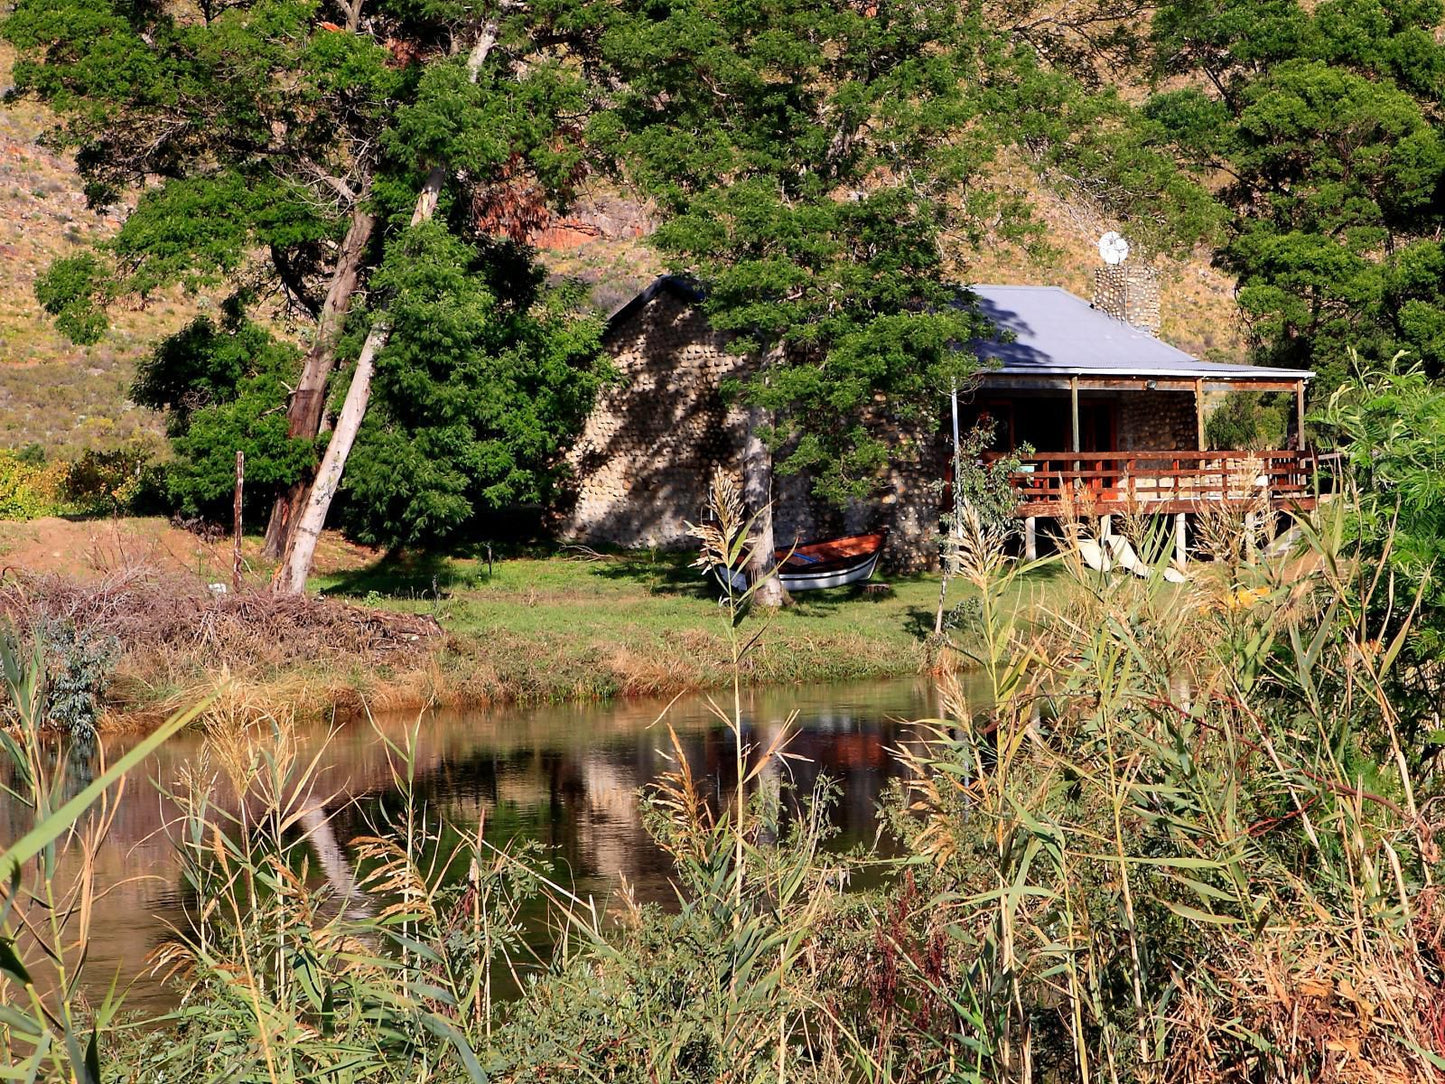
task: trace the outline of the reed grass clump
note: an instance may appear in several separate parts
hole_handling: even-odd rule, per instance
[[[916,882],[928,901],[890,941],[889,953],[905,965],[904,1003],[944,1007],[908,1034],[891,1038],[903,1079],[1172,1081],[1427,1080],[1440,1068],[1439,852],[1432,818],[1419,793],[1434,777],[1409,766],[1385,678],[1409,630],[1369,628],[1370,602],[1330,575],[1289,583],[1261,564],[1246,588],[1242,561],[1220,563],[1200,586],[1093,578],[1070,610],[1020,628],[1006,612],[993,615],[982,663],[995,677],[991,704],[968,704],[953,685],[946,719],[920,723],[899,754],[911,771],[889,819],[908,852],[928,861]],[[1317,529],[1305,526],[1327,569],[1349,563]],[[1220,539],[1241,556],[1248,540]]]
[[[484,824],[445,824],[417,796],[412,737],[387,737],[394,797],[360,808],[318,790],[320,750],[300,744],[289,717],[261,720],[243,703],[214,710],[206,749],[170,796],[192,918],[157,952],[154,977],[177,985],[180,1006],[142,1028],[119,1026],[113,1005],[84,1005],[73,981],[20,1025],[16,978],[6,987],[9,1036],[89,1035],[77,1058],[33,1042],[22,1053],[80,1081],[116,1074],[137,1081],[403,1081],[964,1084],[1270,1084],[1434,1081],[1445,1068],[1445,927],[1435,758],[1392,690],[1427,677],[1399,669],[1420,595],[1392,596],[1389,575],[1370,575],[1337,504],[1297,524],[1311,561],[1274,561],[1218,522],[1222,559],[1187,581],[1099,574],[1066,550],[1062,564],[1077,581],[1044,613],[1008,604],[1024,565],[1004,555],[1005,538],[963,517],[955,538],[953,572],[976,590],[965,641],[988,693],[972,703],[949,681],[940,718],[916,722],[892,752],[901,775],[880,811],[879,845],[840,854],[831,844],[831,783],[800,792],[791,785],[791,725],[755,731],[741,709],[741,677],[769,626],[744,618],[751,597],[733,578],[720,614],[735,684],[714,706],[731,762],[705,778],[659,719],[671,766],[639,796],[647,828],[673,870],[671,906],[639,903],[625,883],[612,902],[583,897],[540,851],[488,839]],[[707,566],[745,567],[752,531],[720,484],[720,514],[703,539]],[[1143,559],[1164,567],[1166,540],[1134,531]]]

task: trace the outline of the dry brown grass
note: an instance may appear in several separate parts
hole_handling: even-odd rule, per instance
[[[217,594],[197,588],[193,581],[164,575],[148,568],[112,574],[98,583],[83,585],[59,576],[14,574],[0,585],[0,610],[24,629],[40,617],[64,621],[120,639],[128,650],[184,650],[188,655],[209,653],[221,664],[283,664],[335,654],[376,661],[410,651],[442,632],[432,617],[367,609],[324,598],[251,592]]]
[[[1166,1078],[1183,1083],[1260,1079],[1305,1079],[1307,1066],[1318,1066],[1320,1084],[1424,1084],[1438,1079],[1408,1047],[1429,1050],[1439,1047],[1444,994],[1412,942],[1379,940],[1352,946],[1350,932],[1333,923],[1320,922],[1288,929],[1263,931],[1252,943],[1222,939],[1218,956],[1206,964],[1209,994],[1198,983],[1183,983],[1172,1023]],[[1259,1037],[1267,1049],[1240,1058],[1237,1037],[1239,1029]],[[1440,915],[1416,915],[1416,929],[1437,938]],[[1431,892],[1429,901],[1438,912],[1438,894]]]
[[[96,635],[114,637],[122,651],[109,701],[118,710],[144,703],[149,711],[165,711],[175,702],[188,702],[201,691],[219,690],[220,697],[211,714],[253,717],[280,712],[289,716],[323,700],[347,709],[363,709],[360,695],[346,696],[349,675],[370,674],[390,680],[369,689],[368,703],[402,707],[428,702],[436,692],[434,656],[447,638],[433,617],[369,609],[333,600],[253,592],[214,594],[191,579],[150,568],[132,568],[86,584],[55,575],[11,572],[0,585],[0,613],[24,636],[46,622],[63,622]]]

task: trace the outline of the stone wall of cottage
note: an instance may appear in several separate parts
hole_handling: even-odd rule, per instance
[[[1119,398],[1118,443],[1120,450],[1192,450],[1197,448],[1197,422],[1193,392],[1160,391],[1124,392]]]
[[[576,483],[575,499],[559,525],[560,536],[573,541],[631,547],[680,547],[688,541],[686,522],[700,522],[705,516],[709,483],[716,466],[734,467],[743,431],[743,418],[728,410],[717,390],[720,380],[738,371],[742,359],[726,350],[726,336],[712,329],[699,309],[678,294],[664,289],[609,332],[607,345],[621,380],[602,394],[568,460]]]
[[[678,292],[661,290],[611,326],[605,343],[619,372],[620,383],[604,392],[567,459],[573,475],[573,494],[557,524],[559,536],[573,542],[634,548],[689,548],[695,545],[685,525],[705,519],[711,478],[717,468],[738,471],[746,428],[745,414],[728,408],[717,390],[720,380],[743,372],[744,359],[727,351],[727,336],[712,329],[699,308]],[[892,472],[881,498],[840,509],[811,495],[811,477],[774,475],[774,526],[777,545],[887,527],[891,530],[884,563],[893,569],[912,570],[936,564],[938,490],[947,455],[939,440],[920,442],[896,428],[887,435],[906,461]]]

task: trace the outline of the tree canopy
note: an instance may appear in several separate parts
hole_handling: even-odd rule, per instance
[[[579,289],[548,288],[528,253],[509,241],[469,244],[439,225],[430,223],[391,248],[373,283],[391,299],[392,339],[378,360],[372,405],[361,428],[348,472],[347,500],[341,523],[358,539],[385,545],[444,541],[485,511],[548,502],[557,475],[537,465],[558,463],[567,436],[581,427],[606,370],[597,363],[601,322],[581,316],[587,304]]]
[[[1349,349],[1381,361],[1404,349],[1436,377],[1445,371],[1445,252],[1438,237],[1445,220],[1445,149],[1438,104],[1445,81],[1445,50],[1436,37],[1443,9],[1431,0],[1329,0],[1311,8],[1286,0],[1189,0],[1164,4],[1154,18],[1154,47],[1160,75],[1202,75],[1203,85],[1158,93],[1143,105],[1145,118],[1156,126],[1154,139],[1203,177],[1224,176],[1217,198],[1232,215],[1216,260],[1238,278],[1239,302],[1250,321],[1261,361],[1320,370],[1322,389],[1334,388],[1347,374]]]
[[[348,524],[367,539],[394,545],[431,537],[495,502],[535,499],[550,486],[565,433],[576,425],[601,375],[594,318],[568,288],[544,284],[521,237],[550,208],[563,206],[585,170],[578,129],[591,107],[586,81],[554,45],[567,5],[509,5],[490,15],[466,0],[383,0],[330,4],[306,0],[241,0],[220,4],[133,4],[120,0],[22,0],[2,27],[19,51],[15,91],[47,102],[60,118],[48,141],[74,153],[91,205],[103,208],[131,194],[135,203],[116,236],[53,266],[38,283],[36,295],[66,333],[83,342],[99,337],[115,303],[140,303],[173,287],[218,296],[229,314],[222,323],[202,320],[159,346],[136,382],[137,400],[166,410],[177,459],[170,486],[182,506],[199,510],[220,497],[222,459],[241,446],[264,493],[302,485],[325,444],[324,402],[372,318],[397,295],[400,317],[382,360],[373,419],[354,471],[369,500],[353,502]],[[437,469],[411,472],[412,507],[383,500],[366,516],[403,447]],[[438,169],[446,174],[433,226],[419,233],[407,227],[418,192]],[[455,264],[426,283],[399,270],[398,245],[410,258],[426,252]],[[466,52],[479,32],[499,43],[479,71],[468,70]],[[471,379],[487,387],[455,395]]]
[[[273,527],[290,523],[328,442],[328,427],[368,333],[379,349],[339,506],[356,536],[393,545],[435,542],[493,507],[550,500],[564,448],[603,380],[597,320],[570,285],[546,281],[525,238],[599,173],[651,200],[661,222],[653,240],[670,265],[702,285],[709,316],[749,362],[729,393],[753,412],[753,429],[783,472],[808,471],[818,493],[839,502],[876,492],[884,465],[907,452],[898,430],[926,431],[972,366],[964,345],[980,328],[966,291],[968,249],[984,237],[1037,238],[1026,200],[996,181],[1005,153],[1083,196],[1146,252],[1182,252],[1204,241],[1234,277],[1259,360],[1320,370],[1326,391],[1343,379],[1350,347],[1377,361],[1406,350],[1432,379],[1445,371],[1445,141],[1438,104],[1445,84],[1440,0],[1167,0],[1148,15],[1119,0],[1073,4],[940,4],[916,0],[540,0],[500,6],[469,0],[18,1],[2,32],[18,48],[14,93],[45,101],[59,118],[47,141],[74,155],[92,206],[134,203],[116,235],[50,267],[36,295],[70,337],[94,342],[115,308],[180,288],[218,299],[218,310],[158,346],[136,380],[136,400],[165,409],[177,459],[168,485],[179,506],[199,511],[223,501],[231,449],[245,447],[261,497],[274,496]]]

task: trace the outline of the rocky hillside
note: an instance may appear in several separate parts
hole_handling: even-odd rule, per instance
[[[1088,300],[1092,294],[1094,269],[1101,263],[1096,245],[1100,235],[1119,226],[1079,198],[1065,199],[1043,186],[1024,167],[1006,167],[996,180],[1028,198],[1043,229],[1042,237],[1052,252],[1044,257],[1032,257],[1015,246],[1002,245],[960,255],[968,280],[981,283],[1054,285],[1062,287]],[[1234,280],[1211,266],[1209,252],[1200,250],[1186,260],[1161,260],[1161,338],[1200,359],[1222,362],[1245,362],[1244,329],[1234,297]]]
[[[23,101],[0,109],[0,446],[18,447],[35,441],[53,449],[113,445],[137,434],[158,432],[157,418],[129,403],[126,394],[137,360],[156,338],[172,331],[208,303],[205,298],[165,297],[139,309],[117,313],[110,334],[94,347],[74,347],[55,331],[33,298],[33,283],[50,262],[117,228],[120,219],[87,211],[72,164],[39,145],[46,118],[42,109]],[[570,216],[554,223],[537,238],[554,273],[579,277],[592,284],[594,299],[603,311],[617,307],[661,270],[661,263],[645,241],[652,223],[643,209],[610,191],[589,192]],[[1061,286],[1088,297],[1098,235],[1113,225],[1086,206],[1044,191],[1022,169],[1006,172],[1001,178],[1032,198],[1053,254],[1039,260],[1010,245],[960,255],[961,273],[978,282],[1026,282]],[[1230,281],[1209,266],[1206,253],[1165,267],[1163,337],[1195,355],[1222,361],[1242,354],[1241,333]],[[8,85],[12,54],[0,45],[0,86]]]

